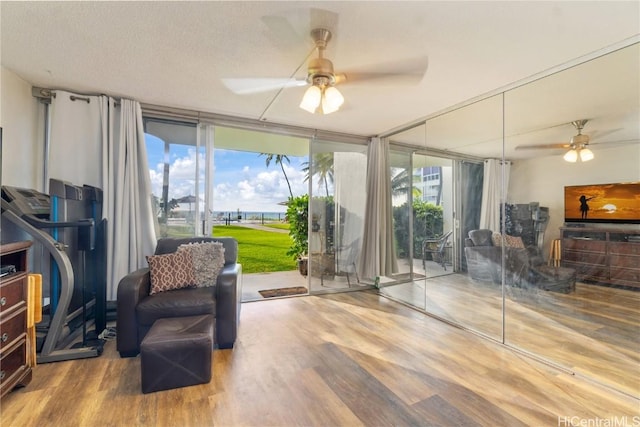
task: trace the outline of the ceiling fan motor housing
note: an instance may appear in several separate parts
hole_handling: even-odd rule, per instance
[[[580,146],[587,145],[589,142],[589,135],[577,134],[571,138],[571,145],[574,146]]]
[[[324,83],[325,86],[335,84],[335,79],[333,65],[331,61],[325,58],[319,57],[320,58],[315,58],[309,61],[308,68],[308,74],[307,81],[312,84]]]
[[[308,64],[308,70],[307,81],[308,83],[323,87],[333,85],[336,83],[333,64],[330,60],[324,58],[323,54],[328,42],[330,41],[332,36],[329,30],[322,28],[316,28],[311,31],[311,36],[318,50],[318,57],[310,60]]]

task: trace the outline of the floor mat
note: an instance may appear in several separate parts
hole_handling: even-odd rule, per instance
[[[286,288],[282,288],[263,290],[258,291],[263,298],[268,298],[286,296],[304,294],[308,292],[306,287],[290,287]]]

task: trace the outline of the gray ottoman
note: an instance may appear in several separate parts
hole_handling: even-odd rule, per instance
[[[542,280],[536,285],[544,290],[565,293],[570,293],[575,291],[576,273],[574,269],[569,268],[540,265],[534,269],[542,276]]]
[[[147,393],[199,384],[207,383],[211,381],[213,337],[215,326],[215,318],[211,315],[169,318],[158,319],[143,340],[140,347],[141,363],[141,376],[142,392]]]

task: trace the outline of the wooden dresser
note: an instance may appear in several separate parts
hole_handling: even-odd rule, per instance
[[[18,385],[24,386],[30,382],[32,374],[31,367],[27,361],[27,302],[28,279],[27,270],[27,255],[31,242],[27,241],[0,245],[0,256],[2,266],[11,265],[15,266],[15,271],[0,277],[0,397],[5,395]]]
[[[611,228],[563,227],[561,231],[562,239],[562,266],[575,269],[578,280],[631,287],[640,289],[640,230]]]

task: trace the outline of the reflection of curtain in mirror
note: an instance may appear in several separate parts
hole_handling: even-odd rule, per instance
[[[394,249],[391,185],[389,162],[389,141],[374,137],[369,143],[367,159],[367,173],[366,188],[367,192],[362,252],[359,267],[362,277],[369,279],[374,279],[379,276],[389,276],[398,271],[397,262]]]
[[[482,197],[482,203],[479,228],[484,229],[489,229],[495,231],[500,231],[501,205],[506,198],[506,190],[508,186],[511,163],[507,161],[502,161],[498,159],[486,159],[484,162],[484,173]]]
[[[460,221],[460,229],[463,243],[469,231],[479,228],[481,212],[483,177],[483,164],[465,161],[459,161],[460,179],[460,193],[461,214],[459,215]],[[466,257],[462,257],[463,264],[462,268],[466,271]]]
[[[345,268],[351,268],[358,263],[362,240],[364,211],[366,200],[364,188],[366,179],[366,157],[363,153],[349,152],[334,152],[334,189],[336,234],[335,238],[336,246],[336,262],[339,273]],[[355,271],[347,271],[352,273]]]

